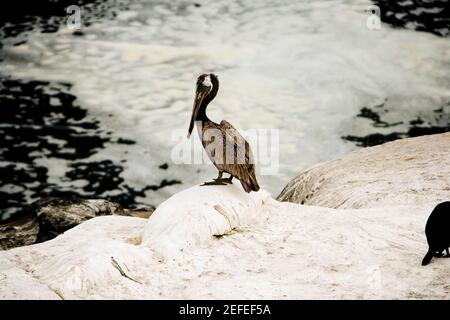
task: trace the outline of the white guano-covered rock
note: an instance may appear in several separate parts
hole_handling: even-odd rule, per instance
[[[21,299],[25,298],[56,299],[74,299],[92,296],[104,291],[115,284],[120,285],[122,276],[110,261],[112,257],[132,276],[133,270],[143,265],[151,257],[151,253],[141,249],[136,245],[140,243],[142,230],[146,221],[140,218],[117,216],[105,216],[89,220],[49,241],[33,245],[11,249],[0,253],[0,281],[1,285],[0,298]],[[117,290],[111,297],[121,294],[121,290]],[[129,280],[131,284],[124,283],[128,285],[138,284]],[[25,284],[30,284],[30,288]],[[122,263],[126,262],[126,266]]]
[[[436,259],[427,267],[421,267],[421,260],[427,249],[423,228],[431,207],[397,207],[351,210],[340,210],[277,202],[272,199],[266,203],[267,215],[255,224],[250,224],[219,237],[212,236],[192,245],[170,259],[162,259],[149,244],[140,244],[141,236],[149,231],[150,220],[131,217],[110,216],[94,218],[47,242],[0,252],[0,298],[25,299],[271,299],[336,299],[449,298],[448,277],[449,259]],[[112,256],[127,277],[123,276],[111,261]],[[209,191],[203,191],[207,202]],[[176,209],[188,213],[180,205]]]
[[[0,252],[0,299],[237,299],[450,299],[448,276],[450,259],[434,259],[430,265],[422,268],[421,261],[428,249],[423,227],[437,201],[447,196],[444,182],[448,174],[445,157],[449,135],[438,135],[388,144],[351,154],[319,171],[320,165],[311,171],[311,180],[305,180],[306,186],[315,190],[314,183],[319,183],[318,199],[329,206],[344,201],[340,206],[349,209],[336,209],[275,201],[263,190],[246,194],[239,185],[191,187],[173,196],[160,205],[149,219],[119,216],[94,217],[50,241]],[[404,159],[405,152],[411,155],[412,159]],[[440,161],[440,166],[432,164],[436,158]],[[393,187],[389,194],[389,181]],[[373,207],[356,209],[352,207]],[[381,161],[386,163],[384,170]]]
[[[266,191],[244,193],[239,181],[231,185],[221,186],[195,186],[174,195],[160,205],[151,216],[146,226],[143,238],[143,244],[151,248],[164,259],[176,257],[187,248],[210,243],[214,237],[219,237],[227,234],[237,229],[242,229],[263,222],[268,210],[267,203],[271,197]]]
[[[441,202],[450,200],[450,133],[445,133],[406,139],[398,140],[374,147],[366,148],[353,152],[338,159],[322,163],[304,171],[291,181],[287,185],[278,197],[278,200],[310,205],[344,209],[408,205],[436,205]]]

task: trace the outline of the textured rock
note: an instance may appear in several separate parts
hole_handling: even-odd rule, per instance
[[[230,185],[214,187],[195,186],[178,193],[159,205],[150,218],[143,235],[143,244],[152,248],[161,258],[166,260],[177,256],[187,248],[210,243],[215,237],[219,237],[249,225],[254,225],[263,220],[267,208],[264,204],[271,199],[269,194],[265,191],[247,193],[243,191],[241,184],[237,182]]]
[[[31,244],[35,242],[37,238],[39,230],[39,224],[37,220],[35,215],[31,214],[24,214],[19,218],[15,220],[11,221],[6,221],[0,225],[0,250],[3,250],[19,246],[23,246]]]
[[[152,215],[155,210],[155,208],[153,207],[145,207],[147,208],[142,208],[130,210],[126,210],[126,211],[130,216],[142,218],[147,219]]]
[[[267,199],[263,192],[246,194],[236,186],[196,186],[173,196],[148,219],[119,216],[96,217],[79,225],[50,241],[0,252],[0,298],[27,299],[37,298],[56,299],[325,299],[385,299],[450,298],[448,283],[449,259],[438,259],[425,268],[420,265],[427,248],[423,227],[433,207],[384,207],[372,209],[351,209],[343,210],[306,206]],[[157,233],[157,237],[152,237],[151,232]],[[219,205],[222,213],[216,211]]]
[[[403,205],[433,205],[450,199],[450,133],[445,133],[406,139],[398,140],[381,145],[356,151],[335,160],[322,163],[302,172],[294,179],[290,181],[278,197],[277,200],[317,206],[321,206],[333,208],[362,208]]]
[[[450,259],[438,259],[426,267],[421,267],[421,261],[428,248],[424,232],[425,223],[436,202],[448,195],[448,134],[399,141],[353,153],[347,156],[310,169],[300,179],[303,189],[310,188],[322,203],[344,207],[373,207],[356,209],[335,209],[275,201],[263,190],[247,194],[236,185],[199,187],[195,186],[169,198],[147,219],[119,216],[95,217],[49,241],[0,252],[0,299],[143,299],[425,299],[449,299],[448,274]]]
[[[129,215],[119,204],[103,200],[90,200],[74,199],[52,198],[47,198],[38,201],[32,204],[32,211],[35,212],[39,222],[40,230],[37,241],[41,242],[53,238],[59,234],[87,220],[97,216],[110,215]]]
[[[68,299],[81,298],[83,294],[100,290],[113,290],[112,283],[116,282],[119,286],[122,278],[137,286],[138,284],[122,277],[119,272],[111,263],[112,256],[130,276],[134,276],[134,270],[128,270],[138,264],[144,264],[146,259],[151,258],[144,250],[140,260],[136,259],[140,256],[132,249],[137,249],[136,243],[140,240],[143,227],[147,220],[139,218],[119,216],[105,216],[91,219],[67,231],[54,239],[41,243],[12,249],[0,252],[0,299],[10,298],[15,299]]]
[[[0,226],[0,250],[46,241],[94,217],[108,215],[121,215],[148,218],[153,212],[155,208],[144,208],[133,210],[123,208],[119,204],[100,199],[90,200],[57,198],[47,198],[37,201],[30,205],[28,209],[23,211],[21,214],[1,223]]]

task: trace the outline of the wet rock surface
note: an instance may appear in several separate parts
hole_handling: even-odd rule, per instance
[[[37,240],[39,242],[45,241],[55,237],[61,233],[85,221],[97,216],[110,215],[128,215],[121,205],[104,200],[90,200],[72,199],[48,198],[35,202],[32,206],[32,211],[37,216],[40,228]]]
[[[13,221],[8,221],[4,223],[0,224],[0,250],[5,250],[10,248],[28,245],[35,243],[37,239],[39,231],[39,224],[37,218],[34,214],[29,213]]]

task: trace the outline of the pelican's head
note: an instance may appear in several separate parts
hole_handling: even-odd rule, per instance
[[[192,114],[190,123],[187,137],[189,138],[193,130],[194,124],[198,117],[200,108],[204,99],[210,92],[213,86],[211,80],[211,74],[203,74],[198,77],[196,87],[195,97],[194,101]]]

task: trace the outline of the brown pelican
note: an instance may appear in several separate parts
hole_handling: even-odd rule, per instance
[[[198,133],[204,148],[210,159],[218,170],[219,174],[217,178],[210,182],[206,182],[202,185],[224,185],[231,182],[234,176],[239,179],[244,189],[247,193],[253,191],[259,191],[259,186],[256,177],[254,160],[252,152],[248,143],[232,125],[223,119],[219,124],[210,120],[206,114],[206,109],[208,105],[215,97],[219,88],[219,82],[217,76],[213,74],[204,74],[198,77],[192,114],[188,134],[188,139],[193,131],[194,124],[197,124]],[[230,178],[221,178],[224,172],[230,174]]]

